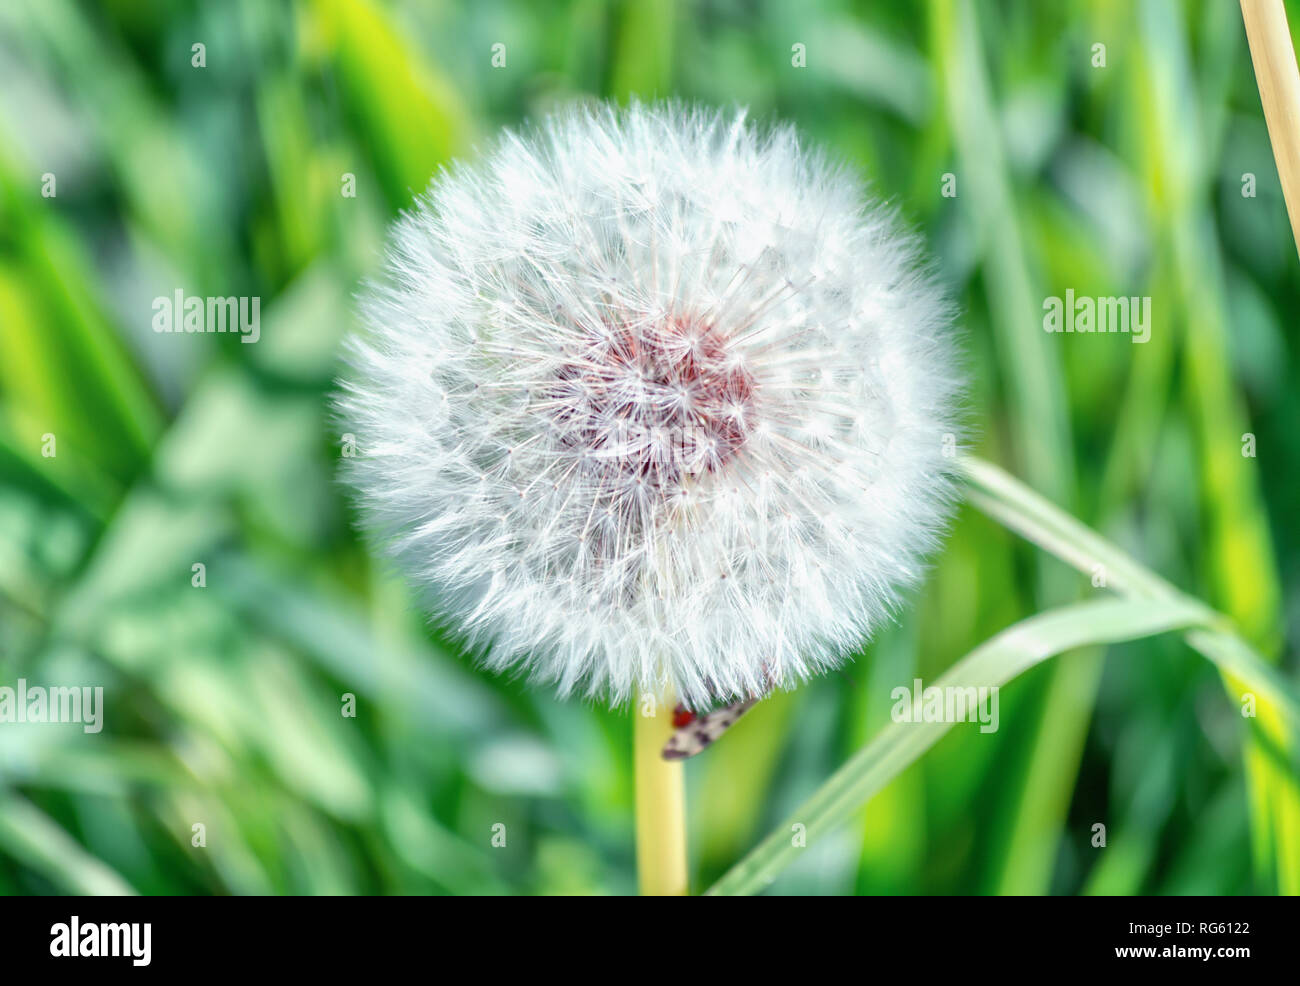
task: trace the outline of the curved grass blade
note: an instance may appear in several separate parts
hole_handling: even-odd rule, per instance
[[[939,687],[972,688],[999,686],[1054,655],[1090,644],[1118,642],[1206,624],[1205,608],[1174,600],[1141,600],[1108,599],[1060,607],[1021,621],[977,647],[933,684]],[[792,826],[802,825],[809,842],[847,819],[885,785],[928,750],[954,725],[950,722],[894,723],[886,727],[873,741],[855,755],[804,804],[707,892],[712,895],[750,894],[762,889],[801,852],[791,837]]]
[[[1106,566],[1108,584],[1126,596],[1060,607],[1019,622],[973,650],[935,683],[939,686],[974,687],[1000,685],[1051,656],[1086,645],[1113,643],[1175,630],[1185,630],[1187,643],[1214,663],[1232,685],[1258,693],[1261,714],[1300,729],[1300,702],[1295,687],[1235,633],[1227,619],[1185,594],[994,465],[968,457],[963,462],[971,501],[994,519],[1082,571],[1091,573],[1096,565]],[[711,887],[709,894],[750,894],[762,889],[800,853],[791,837],[791,825],[802,825],[809,840],[841,823],[936,742],[953,724],[937,723],[893,723],[835,773],[802,807]],[[1286,762],[1287,751],[1278,754]]]
[[[1087,575],[1101,565],[1105,570],[1107,585],[1119,594],[1144,599],[1175,599],[1201,610],[1210,629],[1187,634],[1186,641],[1192,648],[1215,663],[1225,675],[1246,678],[1266,694],[1260,697],[1281,699],[1277,712],[1295,729],[1300,729],[1300,703],[1297,699],[1297,689],[1232,628],[1229,620],[1199,601],[1187,595],[1117,547],[996,466],[973,457],[966,457],[961,464],[969,485],[967,499],[988,516]]]

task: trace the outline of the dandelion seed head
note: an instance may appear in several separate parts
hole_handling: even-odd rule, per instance
[[[476,162],[448,169],[393,227],[385,276],[367,289],[338,408],[361,453],[349,465],[368,521],[439,619],[461,632],[493,670],[519,670],[570,693],[624,702],[637,690],[671,691],[694,708],[728,697],[759,695],[833,667],[862,646],[918,575],[945,522],[952,497],[952,466],[943,438],[958,432],[953,405],[960,386],[948,304],[921,265],[917,243],[853,176],[802,146],[791,128],[756,128],[740,113],[636,105],[569,110],[526,132],[506,135]]]

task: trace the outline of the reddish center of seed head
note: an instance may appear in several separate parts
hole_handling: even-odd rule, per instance
[[[637,496],[646,493],[676,493],[688,478],[719,472],[743,445],[752,425],[754,378],[736,357],[725,335],[709,323],[675,316],[660,323],[616,325],[560,367],[552,408],[563,445],[580,453],[585,466],[613,496]]]

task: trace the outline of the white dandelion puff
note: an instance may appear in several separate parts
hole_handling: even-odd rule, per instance
[[[393,229],[386,276],[363,299],[364,330],[353,341],[339,409],[361,452],[350,467],[369,522],[440,619],[463,634],[492,670],[519,669],[559,690],[623,702],[637,690],[671,690],[693,708],[722,698],[759,695],[834,666],[861,646],[918,575],[949,514],[957,373],[948,304],[919,264],[918,245],[851,175],[804,148],[790,128],[758,129],[739,114],[639,105],[569,111],[529,132],[504,136],[479,162],[447,170]]]

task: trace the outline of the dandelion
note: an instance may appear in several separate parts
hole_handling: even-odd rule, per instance
[[[853,176],[804,147],[790,128],[760,129],[738,113],[638,105],[574,110],[497,142],[477,163],[452,166],[394,227],[386,275],[363,299],[365,330],[353,342],[341,410],[362,451],[351,467],[369,521],[440,620],[461,631],[491,669],[520,671],[559,690],[622,703],[637,692],[673,693],[691,707],[764,693],[835,666],[859,648],[917,578],[949,512],[957,377],[947,303],[920,264],[917,243]]]

